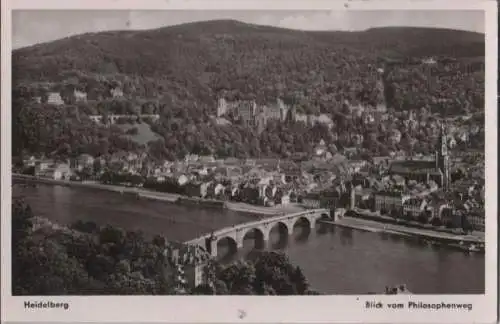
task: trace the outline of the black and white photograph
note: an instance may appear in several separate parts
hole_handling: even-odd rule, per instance
[[[11,242],[10,293],[14,297],[23,297],[23,309],[68,308],[68,303],[29,296],[89,296],[290,296],[367,296],[358,309],[378,308],[378,295],[465,295],[465,299],[435,304],[401,298],[409,311],[449,309],[456,313],[472,311],[471,297],[487,293],[487,253],[496,254],[496,245],[485,235],[497,226],[496,206],[486,208],[488,193],[487,162],[496,167],[496,153],[486,149],[486,119],[497,115],[486,111],[486,10],[438,10],[422,9],[350,10],[347,2],[343,9],[327,10],[239,10],[40,9],[11,11],[11,81],[9,109],[11,153],[8,184],[11,191],[9,213]],[[240,320],[246,316],[246,309],[238,309]]]

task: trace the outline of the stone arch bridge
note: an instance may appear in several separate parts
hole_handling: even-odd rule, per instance
[[[326,209],[314,209],[288,214],[275,216],[255,221],[224,228],[204,235],[184,243],[194,245],[198,245],[204,248],[213,256],[217,256],[217,245],[220,240],[227,238],[233,244],[233,249],[237,250],[243,247],[243,243],[246,236],[251,233],[256,235],[255,240],[265,245],[269,240],[271,230],[277,226],[280,231],[280,235],[284,235],[288,236],[293,234],[295,225],[300,222],[307,225],[310,229],[314,229],[318,220],[335,220],[335,215],[330,215],[330,210]]]

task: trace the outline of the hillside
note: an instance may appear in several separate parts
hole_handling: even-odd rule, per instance
[[[167,90],[173,91],[173,97],[192,97],[209,102],[205,96],[214,97],[222,89],[236,90],[242,94],[254,97],[271,97],[280,91],[292,95],[295,91],[306,92],[315,90],[321,95],[333,91],[326,86],[318,88],[319,82],[324,84],[333,79],[344,79],[351,69],[360,69],[362,73],[372,73],[375,67],[370,68],[364,65],[378,62],[385,57],[421,57],[439,55],[459,57],[484,56],[484,36],[476,33],[441,29],[413,28],[380,28],[359,32],[307,32],[246,24],[235,21],[208,21],[181,25],[146,31],[125,31],[85,34],[13,51],[13,73],[15,82],[62,81],[72,75],[78,75],[81,87],[90,88],[95,73],[103,74],[122,82],[128,93],[144,97],[154,97]],[[140,86],[138,78],[152,78],[147,80],[148,85]],[[303,84],[311,84],[310,89],[304,89]]]
[[[202,147],[209,151],[225,147],[222,151],[230,155],[252,155],[252,151],[265,154],[304,150],[311,146],[309,142],[329,135],[321,133],[305,134],[311,130],[301,130],[297,145],[293,141],[294,135],[278,135],[289,144],[266,149],[251,144],[257,135],[251,131],[234,126],[217,128],[217,133],[198,138],[209,122],[209,115],[215,113],[217,97],[224,96],[228,99],[254,99],[259,103],[269,102],[279,97],[306,113],[340,113],[345,98],[354,104],[359,103],[373,105],[384,101],[396,110],[417,109],[429,105],[431,109],[444,110],[441,99],[436,107],[436,98],[447,97],[456,100],[457,94],[451,89],[460,89],[459,99],[467,102],[467,109],[483,109],[484,91],[484,64],[475,62],[484,56],[484,35],[455,30],[420,28],[377,28],[359,32],[309,32],[246,24],[230,20],[192,23],[144,31],[121,31],[84,34],[13,51],[14,113],[24,105],[15,100],[39,95],[49,91],[66,92],[76,88],[88,93],[89,103],[77,106],[81,116],[118,106],[118,110],[131,110],[147,105],[162,115],[161,123],[154,128],[166,140],[164,153],[170,156]],[[426,72],[418,61],[429,56],[458,59],[458,63],[448,66],[444,64],[438,67],[461,77],[450,77],[445,84],[431,83],[421,78],[438,78],[440,71]],[[110,89],[119,85],[123,90],[126,101],[117,102],[110,99]],[[265,132],[259,137],[260,146],[276,140],[274,135]],[[460,111],[462,103],[447,106],[446,111]],[[183,124],[182,132],[177,132],[175,141],[169,136]],[[287,132],[282,124],[270,132]],[[386,88],[382,96],[378,86],[382,81]],[[396,62],[403,65],[389,68],[388,62]],[[381,67],[387,70],[383,76],[376,72]],[[235,138],[242,138],[236,147],[231,141]],[[338,130],[350,126],[340,122]],[[248,152],[245,147],[255,147]]]
[[[188,65],[192,72],[201,72],[229,58],[244,58],[243,63],[252,63],[250,67],[266,65],[273,65],[273,60],[264,61],[264,55],[284,56],[292,51],[298,50],[307,54],[326,55],[327,50],[333,51],[345,49],[351,53],[361,52],[374,58],[380,55],[391,53],[396,56],[421,56],[444,55],[456,57],[484,56],[484,35],[470,32],[442,29],[399,27],[376,28],[361,32],[341,32],[337,31],[307,32],[247,24],[234,21],[210,21],[185,24],[153,30],[141,31],[121,31],[84,34],[13,51],[13,66],[17,76],[22,79],[43,76],[49,80],[62,72],[76,69],[86,73],[101,72],[104,63],[110,71],[126,74],[140,74],[144,76],[167,75]]]

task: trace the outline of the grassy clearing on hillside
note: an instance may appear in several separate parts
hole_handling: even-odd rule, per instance
[[[151,141],[154,141],[160,138],[158,134],[154,133],[151,129],[149,124],[145,123],[142,123],[138,124],[128,124],[118,125],[119,127],[125,131],[126,131],[133,128],[137,128],[138,132],[137,135],[127,135],[125,136],[132,140],[141,145],[146,144]]]

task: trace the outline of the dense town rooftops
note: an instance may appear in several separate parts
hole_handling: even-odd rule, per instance
[[[413,197],[405,201],[403,205],[406,206],[420,207],[424,201],[425,200],[421,198],[417,198]]]
[[[389,171],[392,173],[440,173],[436,169],[436,164],[434,161],[424,160],[406,160],[402,161],[393,161],[390,166]]]
[[[408,196],[409,194],[409,193],[402,191],[396,190],[392,191],[386,190],[382,190],[374,193],[375,195],[382,196],[399,197]]]

